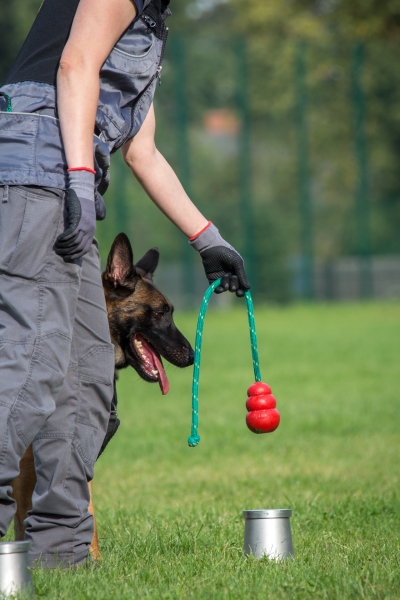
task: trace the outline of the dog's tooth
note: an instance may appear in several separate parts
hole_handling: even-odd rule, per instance
[[[158,375],[158,370],[152,370],[152,374],[154,375]]]

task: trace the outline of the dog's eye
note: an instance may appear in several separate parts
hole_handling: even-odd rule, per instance
[[[162,309],[163,310],[153,310],[153,315],[154,313],[155,318],[160,319],[165,315],[171,312],[171,309],[169,305],[165,304]]]

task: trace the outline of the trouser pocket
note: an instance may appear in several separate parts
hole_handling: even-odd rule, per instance
[[[62,192],[53,192],[32,189],[14,186],[9,187],[5,186],[0,194],[0,270],[7,273],[29,279],[38,279],[45,265],[49,252],[53,252],[52,248],[57,234],[57,227],[62,214]]]

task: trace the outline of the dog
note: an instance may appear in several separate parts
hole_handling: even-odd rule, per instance
[[[134,265],[132,248],[128,238],[124,233],[120,233],[114,240],[108,257],[106,269],[102,276],[111,337],[115,350],[115,381],[118,376],[118,371],[129,366],[135,369],[141,378],[150,383],[158,383],[163,395],[169,392],[169,382],[162,363],[162,357],[177,367],[183,368],[193,364],[194,352],[189,342],[178,329],[173,320],[173,307],[170,302],[154,284],[152,278],[159,261],[159,252],[157,248],[152,248]],[[25,530],[24,521],[32,505],[32,494],[36,483],[36,479],[32,446],[29,446],[20,463],[20,475],[12,482],[13,496],[17,503],[17,509],[14,521],[15,540],[23,540]],[[113,408],[108,431],[99,456],[115,432],[119,423],[112,422],[113,412],[115,417],[116,395],[114,395]],[[94,559],[100,558],[96,521],[90,552]],[[89,510],[95,518],[92,491],[92,482],[89,482],[90,500]]]

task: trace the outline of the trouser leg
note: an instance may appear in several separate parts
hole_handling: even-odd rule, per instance
[[[55,407],[54,399],[59,393],[68,368],[73,325],[82,269],[78,264],[64,262],[52,249],[56,236],[64,229],[63,192],[10,187],[10,189],[0,188],[0,428],[0,536],[5,534],[14,515],[16,505],[11,497],[11,482],[19,473],[19,462],[26,449],[54,411]]]
[[[50,566],[78,564],[87,557],[93,534],[93,518],[88,509],[89,501],[88,482],[93,476],[93,466],[101,447],[107,429],[113,392],[114,351],[110,338],[104,295],[101,281],[99,259],[97,248],[93,243],[91,251],[83,258],[82,274],[72,338],[70,361],[66,378],[56,401],[56,410],[48,419],[33,443],[37,481],[33,497],[33,505],[26,522],[26,537],[31,543],[30,562],[34,565]]]
[[[113,396],[112,400],[109,420],[106,434],[97,458],[99,458],[104,451],[108,444],[116,433],[119,427],[120,423],[117,412],[117,399],[116,382],[114,379],[113,392]]]

